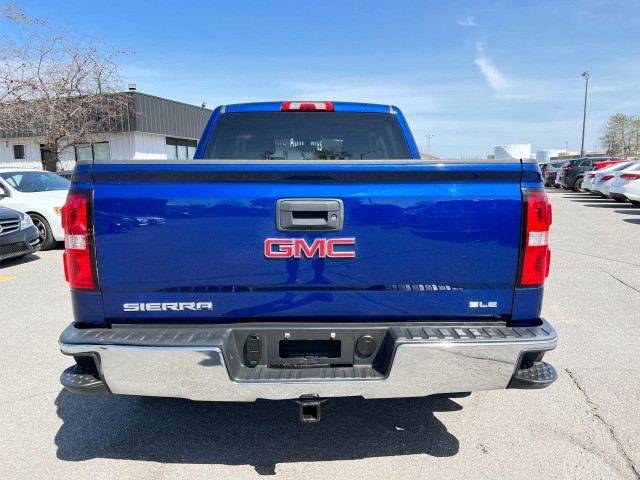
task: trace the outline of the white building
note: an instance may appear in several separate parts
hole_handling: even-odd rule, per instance
[[[62,154],[62,170],[72,170],[77,159],[123,160],[130,159],[147,159],[151,160],[184,159],[192,158],[198,141],[212,110],[133,91],[122,94],[133,95],[135,115],[131,115],[120,132],[96,135],[94,142],[65,149]],[[49,153],[40,136],[24,136],[24,134],[4,132],[0,134],[0,167],[19,167],[41,169],[43,158]]]
[[[536,159],[538,164],[549,163],[551,157],[558,157],[560,153],[566,152],[564,149],[549,149],[547,150],[538,150],[536,153]]]
[[[494,158],[497,160],[501,160],[524,159],[524,158],[529,159],[531,155],[531,144],[507,144],[503,145],[494,145]]]

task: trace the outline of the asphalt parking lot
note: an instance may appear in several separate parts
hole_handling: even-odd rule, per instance
[[[70,361],[58,352],[57,337],[72,317],[59,249],[4,263],[0,269],[0,315],[2,322],[0,358],[1,409],[0,474],[2,478],[200,478],[247,478],[272,474],[288,478],[640,478],[640,340],[635,330],[640,323],[640,209],[587,195],[549,189],[553,210],[551,275],[547,280],[543,313],[558,330],[560,346],[545,358],[557,368],[560,379],[548,389],[540,391],[495,391],[411,399],[386,400],[340,399],[327,403],[320,424],[305,425],[296,422],[296,406],[287,402],[260,401],[253,404],[201,403],[182,400],[116,396],[82,396],[63,391],[57,378]]]

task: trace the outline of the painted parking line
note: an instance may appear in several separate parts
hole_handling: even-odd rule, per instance
[[[1,276],[0,277],[0,282],[2,282],[14,279],[17,277]]]

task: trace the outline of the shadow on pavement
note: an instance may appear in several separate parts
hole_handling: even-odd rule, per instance
[[[614,211],[615,213],[626,214],[636,215],[640,215],[640,208],[636,207],[635,206],[635,210],[631,209],[623,210],[618,210]]]
[[[27,254],[27,255],[10,259],[0,261],[0,268],[11,267],[29,263],[31,262],[40,260],[40,258],[33,254]]]
[[[566,198],[569,199],[573,202],[586,203],[592,202],[593,203],[613,203],[613,201],[614,200],[597,197],[592,196],[584,197],[570,196],[566,196],[562,198]]]
[[[622,219],[626,222],[634,224],[639,224],[640,226],[640,219]]]
[[[314,424],[302,424],[297,421],[297,405],[288,401],[258,401],[254,403],[200,402],[178,399],[113,395],[79,395],[63,390],[56,399],[57,412],[63,423],[55,438],[58,459],[69,461],[81,461],[96,458],[109,458],[174,463],[250,465],[261,475],[275,475],[275,465],[279,463],[346,460],[374,457],[419,454],[427,454],[437,457],[456,456],[460,443],[435,416],[434,412],[460,411],[463,407],[451,399],[469,394],[438,395],[420,398],[369,400],[353,397],[330,400],[323,405],[322,422]]]
[[[571,194],[566,194],[561,198],[578,199],[576,198],[587,199],[594,199],[594,200],[598,199],[602,199],[601,197],[589,194],[590,193],[573,193]]]
[[[584,206],[594,208],[609,208],[607,209],[616,208],[625,208],[624,204],[619,203],[609,200],[610,203],[584,203]]]

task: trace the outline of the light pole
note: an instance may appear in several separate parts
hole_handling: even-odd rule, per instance
[[[583,77],[585,77],[585,99],[584,103],[583,124],[582,134],[581,153],[581,157],[584,158],[585,153],[584,149],[585,129],[586,122],[587,100],[588,88],[589,72],[585,70],[582,74]]]
[[[430,156],[430,144],[431,138],[435,135],[431,134],[426,134],[425,136],[428,140],[428,152],[427,152]]]
[[[567,156],[568,150],[568,141],[565,141],[565,156]]]

